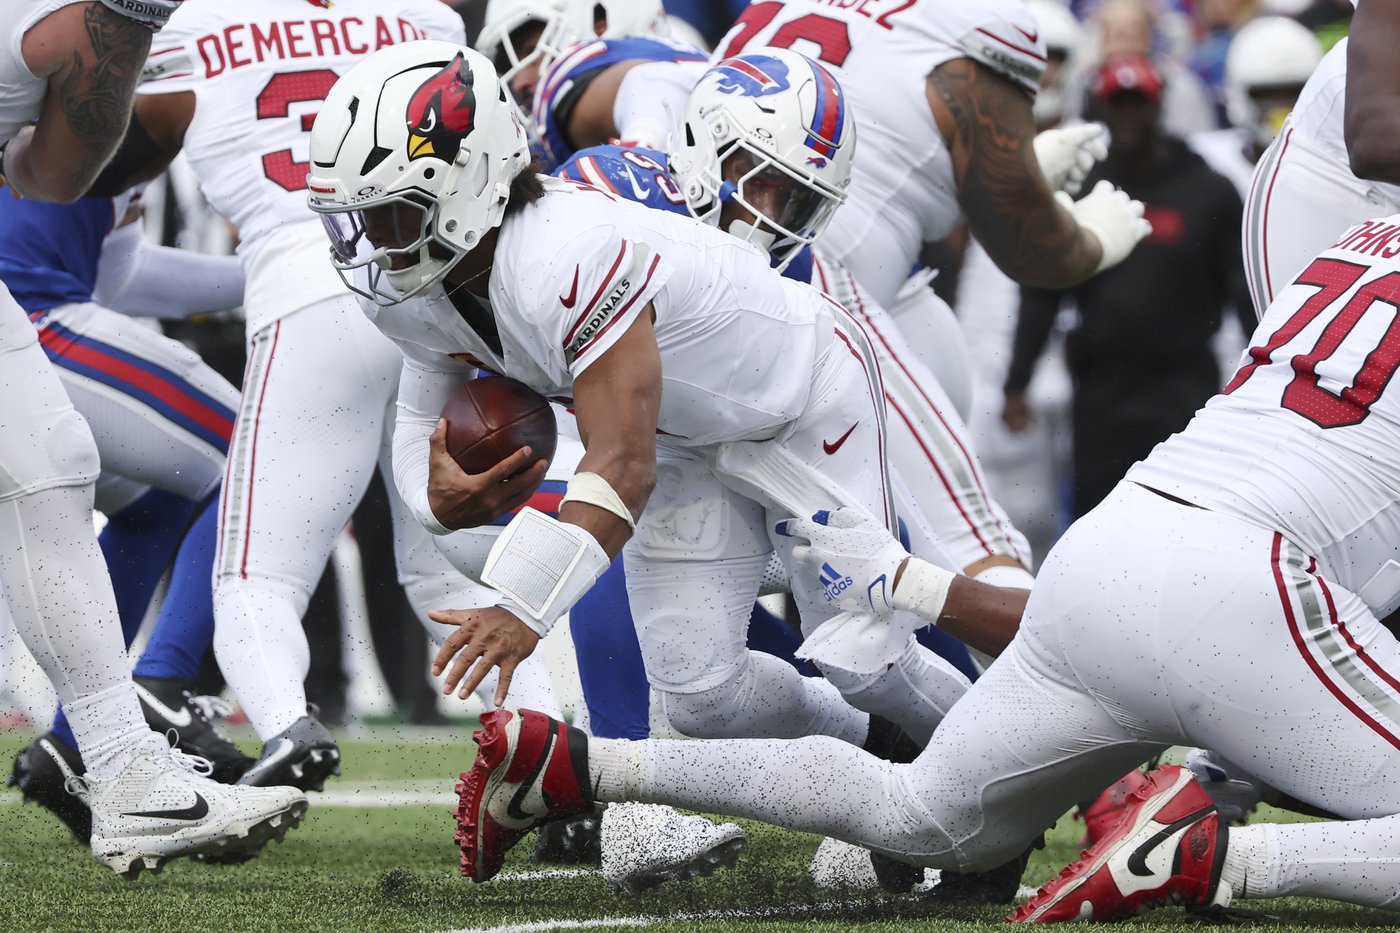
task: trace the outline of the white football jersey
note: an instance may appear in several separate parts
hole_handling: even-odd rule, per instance
[[[1234,378],[1196,416],[1185,430],[1162,443],[1126,477],[1212,510],[1230,513],[1281,532],[1322,563],[1323,574],[1356,592],[1382,615],[1400,604],[1400,583],[1381,593],[1363,591],[1389,561],[1400,560],[1400,388],[1391,382],[1400,363],[1400,214],[1355,226],[1319,256],[1277,296],[1261,320]]]
[[[309,138],[317,108],[339,76],[365,56],[382,47],[425,38],[465,42],[462,19],[439,0],[336,0],[332,5],[304,0],[187,0],[154,40],[139,93],[152,94],[191,91],[196,95],[196,111],[184,140],[184,151],[210,204],[239,230],[239,252],[248,273],[247,305],[250,331],[314,302],[345,293],[345,287],[328,260],[328,242],[318,218],[306,207]],[[302,255],[295,278],[284,274],[288,255]]]
[[[858,128],[851,189],[822,240],[823,252],[847,265],[881,305],[892,306],[898,290],[913,269],[922,242],[943,239],[961,219],[951,158],[928,105],[925,78],[935,67],[956,58],[970,58],[1006,76],[1034,95],[1047,59],[1037,21],[1021,0],[864,0],[835,3],[828,0],[785,0],[752,4],[717,47],[715,60],[764,46],[787,47],[824,62],[840,81]]]
[[[489,284],[489,307],[456,288],[456,303],[438,286],[428,295],[385,309],[366,304],[366,312],[409,358],[445,372],[458,371],[463,361],[506,374],[567,405],[574,380],[619,339],[650,301],[655,310],[655,332],[661,358],[663,391],[657,427],[672,443],[695,446],[730,440],[770,438],[806,408],[817,358],[835,341],[831,301],[815,289],[774,274],[761,250],[691,218],[618,199],[590,187],[548,178],[543,199],[507,217],[502,224]]]
[[[5,15],[0,25],[0,146],[10,140],[25,126],[35,121],[39,116],[47,85],[46,79],[35,77],[24,63],[22,48],[23,38],[32,26],[51,13],[81,0],[11,0],[6,4]]]

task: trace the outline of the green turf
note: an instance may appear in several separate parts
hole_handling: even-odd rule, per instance
[[[926,898],[838,897],[813,889],[804,870],[816,844],[815,838],[749,823],[751,850],[738,869],[633,898],[609,894],[598,877],[474,885],[457,876],[450,815],[442,807],[420,806],[384,809],[317,809],[314,805],[306,823],[256,861],[237,867],[210,867],[183,861],[170,864],[162,875],[128,883],[107,872],[61,833],[57,821],[34,806],[0,805],[0,931],[74,930],[241,931],[435,931],[529,922],[648,916],[677,919],[647,929],[671,933],[720,930],[803,931],[971,931],[1003,918],[1005,908],[949,909]],[[471,756],[464,734],[429,737],[385,728],[370,738],[344,740],[345,779],[435,781],[444,790]],[[1318,901],[1290,900],[1267,904],[1268,910],[1293,929],[1394,930],[1392,915]],[[1026,880],[1038,884],[1076,855],[1079,827],[1067,819],[1050,835],[1047,849],[1036,854]],[[1182,911],[1166,910],[1131,924],[1136,929],[1156,930],[1184,923]],[[5,768],[24,739],[0,734],[0,759]],[[507,870],[526,869],[527,844],[513,852]],[[713,915],[737,909],[753,910],[753,920]]]

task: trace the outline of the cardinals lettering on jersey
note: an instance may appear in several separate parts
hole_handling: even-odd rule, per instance
[[[464,57],[460,53],[447,67],[427,81],[417,90],[409,102],[407,122],[410,131],[408,139],[408,156],[410,160],[431,156],[450,163],[456,159],[461,141],[474,128],[476,107],[472,72]]]

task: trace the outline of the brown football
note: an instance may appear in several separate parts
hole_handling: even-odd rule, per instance
[[[455,391],[443,407],[441,414],[447,422],[445,447],[465,473],[481,474],[522,447],[529,446],[532,451],[532,463],[537,459],[553,460],[557,443],[557,427],[554,413],[547,399],[522,382],[503,376],[490,375],[476,378]]]

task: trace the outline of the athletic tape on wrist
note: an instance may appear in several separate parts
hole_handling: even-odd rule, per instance
[[[897,610],[911,612],[928,621],[936,624],[942,613],[951,584],[957,574],[917,558],[910,557],[892,595],[891,605]]]
[[[106,7],[156,32],[160,30],[168,21],[173,12],[180,6],[182,0],[98,0]]]
[[[510,604],[505,607],[522,616],[522,621],[541,637],[545,636],[560,617],[569,610],[609,567],[611,560],[593,536],[581,527],[554,519],[530,507],[524,507],[504,529],[489,552],[481,580],[502,594]]]
[[[630,511],[607,480],[599,474],[588,472],[574,474],[568,482],[566,493],[560,502],[561,508],[564,503],[571,501],[583,502],[605,510],[624,520],[632,531],[636,531],[636,523]]]

